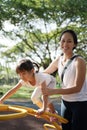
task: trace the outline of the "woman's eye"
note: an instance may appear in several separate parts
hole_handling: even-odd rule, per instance
[[[68,43],[71,43],[72,41],[71,40],[67,41],[63,40],[63,41],[60,42],[62,43],[66,43],[64,42]]]
[[[71,43],[73,41],[68,41],[68,43]]]
[[[60,42],[62,43],[66,42],[64,41],[64,40]]]

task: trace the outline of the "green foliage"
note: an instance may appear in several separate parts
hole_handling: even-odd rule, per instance
[[[12,98],[19,99],[29,99],[30,100],[31,95],[33,91],[33,89],[31,88],[25,87],[21,87],[15,94],[10,97],[10,98],[14,99]],[[2,85],[4,86],[0,86],[0,92],[4,93],[3,94],[3,95],[14,86],[6,85]],[[1,93],[0,98],[2,95]]]
[[[31,88],[25,87],[24,86],[22,87],[13,95],[8,99],[18,99],[22,100],[23,99],[24,100],[29,99],[27,100],[31,100],[31,96],[34,89],[35,88]],[[0,97],[1,97],[9,90],[14,86],[6,85],[2,85],[4,86],[0,86]],[[49,97],[54,98],[58,99],[57,98],[59,99],[60,95],[53,95]]]
[[[12,62],[12,63],[17,61],[21,58],[25,57],[29,57],[33,60],[37,62],[38,62],[39,65],[44,67],[45,68],[47,67],[52,60],[52,58],[56,58],[56,53],[59,46],[59,37],[62,31],[66,29],[71,29],[75,30],[78,36],[79,44],[76,51],[77,52],[83,56],[87,61],[87,1],[85,0],[1,0],[0,3],[0,28],[4,35],[9,37],[15,40],[18,38],[20,39],[20,43],[19,41],[13,48],[8,49],[5,51],[0,51],[2,52],[0,56],[2,58],[6,61],[6,66],[8,61]],[[17,30],[13,29],[12,31],[6,31],[4,27],[4,21],[8,21],[16,27],[17,27]],[[55,24],[57,28],[50,29],[50,24],[52,28]],[[3,44],[1,45],[0,43],[1,49]],[[8,70],[5,72],[9,73]]]

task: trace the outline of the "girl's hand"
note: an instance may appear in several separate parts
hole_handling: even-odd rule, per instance
[[[44,113],[46,111],[42,108],[40,109],[38,109],[37,114],[39,114],[39,115]]]
[[[4,103],[2,102],[4,101],[0,100],[0,104]]]

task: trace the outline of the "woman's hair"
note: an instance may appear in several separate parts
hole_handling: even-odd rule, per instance
[[[32,70],[32,68],[33,70],[35,66],[36,66],[38,70],[36,72],[40,71],[39,70],[39,67],[37,63],[33,62],[32,62],[28,59],[22,59],[19,63],[16,68],[16,73],[19,73],[23,71],[28,71],[28,72]]]
[[[63,31],[61,35],[59,40],[61,40],[61,37],[64,35],[62,34],[69,33],[72,35],[74,42],[74,43],[77,47],[78,42],[77,40],[77,36],[75,32],[72,30],[66,30],[64,31]],[[76,47],[72,48],[75,49]]]

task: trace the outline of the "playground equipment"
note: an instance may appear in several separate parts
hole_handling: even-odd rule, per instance
[[[4,111],[2,112],[8,111],[13,113],[9,114],[1,114],[0,117],[0,121],[5,121],[6,120],[20,118],[24,117],[28,115],[36,116],[37,114],[37,110],[35,110],[35,109],[22,106],[14,105],[10,105],[0,104],[0,111]],[[60,116],[56,114],[53,114],[48,112],[44,112],[44,113],[40,115],[40,118],[42,118],[48,121],[50,124],[44,124],[44,126],[43,126],[45,130],[48,130],[48,128],[51,128],[51,130],[53,129],[54,130],[62,130],[61,126],[56,122],[50,122],[50,116],[56,117],[58,120],[58,122],[62,123],[66,123],[64,124],[68,123],[68,120],[67,120]]]
[[[21,108],[13,107],[15,106],[6,105],[2,104],[1,106],[0,104],[0,111],[13,111],[18,113],[7,114],[1,115],[0,116],[0,120],[7,120],[16,118],[20,118],[26,116],[27,114],[27,110]]]

